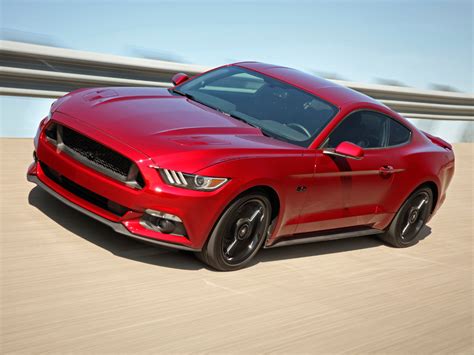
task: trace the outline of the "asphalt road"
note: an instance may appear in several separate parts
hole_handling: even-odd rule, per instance
[[[456,145],[457,169],[446,203],[424,232],[424,240],[410,249],[396,249],[385,246],[373,236],[261,251],[252,267],[234,273],[219,273],[205,268],[190,254],[151,247],[121,236],[97,222],[65,206],[25,180],[25,171],[31,159],[32,140],[2,139],[0,143],[1,179],[1,353],[181,353],[185,352],[244,353],[276,352],[291,353],[473,353],[473,145]]]

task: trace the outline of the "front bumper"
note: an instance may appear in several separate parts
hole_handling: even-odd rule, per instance
[[[149,157],[125,144],[69,116],[56,112],[54,120],[96,140],[135,162],[143,176],[145,186],[140,189],[132,188],[84,164],[58,149],[46,139],[44,132],[45,127],[41,127],[35,139],[35,161],[28,170],[28,180],[37,184],[48,192],[74,208],[110,226],[118,232],[140,240],[184,250],[197,251],[202,249],[212,229],[234,192],[232,187],[210,192],[197,191],[171,186],[164,183]],[[170,234],[149,229],[143,222],[143,217],[147,210],[159,211],[178,217],[182,222],[186,234]],[[53,170],[68,181],[120,207],[124,213],[116,213],[83,197],[52,178],[50,170]]]
[[[122,223],[114,222],[98,215],[72,202],[65,198],[42,182],[36,175],[27,175],[27,180],[36,184],[51,195],[67,205],[80,212],[112,228],[116,232],[124,235],[128,237],[161,246],[166,247],[188,251],[196,252],[201,250],[199,249],[195,249],[187,246],[176,244],[168,243],[166,242],[140,236],[132,233],[126,229]]]

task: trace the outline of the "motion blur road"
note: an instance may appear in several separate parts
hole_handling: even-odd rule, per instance
[[[25,172],[31,160],[32,139],[0,139],[1,167],[1,353],[8,353],[117,353],[159,352],[164,353],[200,352],[365,353],[473,353],[473,221],[473,144],[456,144],[457,170],[445,204],[423,232],[424,240],[410,249],[394,249],[380,243],[376,238],[368,237],[265,250],[259,252],[254,266],[237,272],[221,273],[207,269],[190,254],[148,246],[114,233],[107,227],[71,209],[26,181]]]

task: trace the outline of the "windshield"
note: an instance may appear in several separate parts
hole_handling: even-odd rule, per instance
[[[217,69],[200,76],[177,87],[172,91],[220,111],[228,115],[261,129],[263,133],[274,138],[304,147],[308,147],[319,133],[334,116],[337,110],[334,106],[319,98],[295,87],[262,74],[235,66],[230,66]]]

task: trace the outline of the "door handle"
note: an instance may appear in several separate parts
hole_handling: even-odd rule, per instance
[[[393,166],[387,165],[385,165],[379,168],[379,170],[380,174],[384,176],[390,175],[394,173],[395,172],[395,168],[394,170]]]

